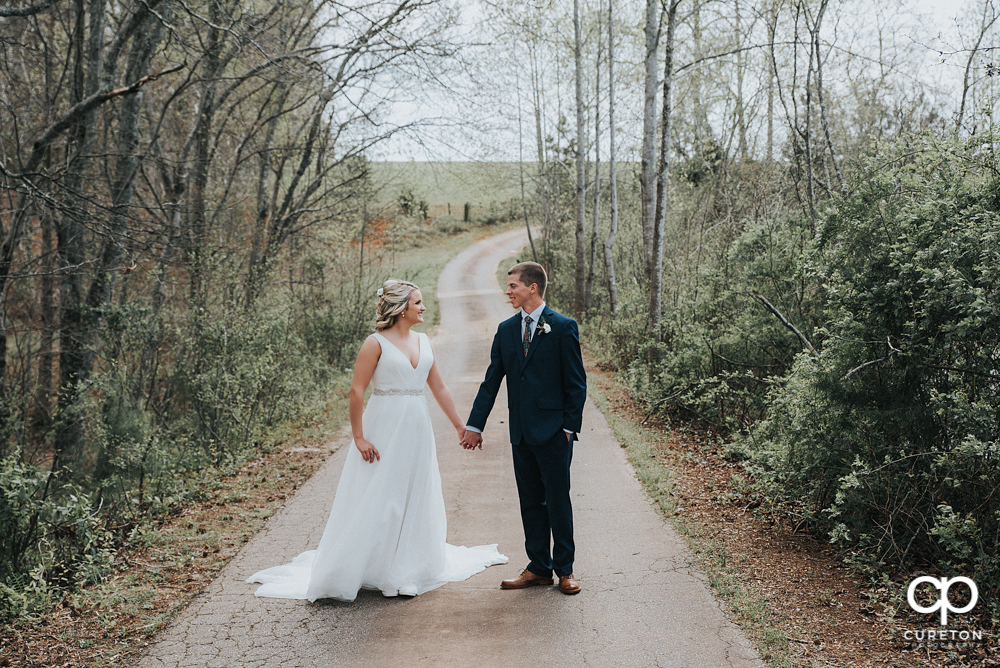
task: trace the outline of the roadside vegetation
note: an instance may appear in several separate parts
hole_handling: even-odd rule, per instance
[[[39,521],[54,533],[27,547],[22,563],[35,565],[25,587],[7,586],[0,649],[0,665],[51,665],[102,666],[128,662],[194,597],[347,437],[347,399],[354,354],[369,331],[375,290],[363,297],[358,335],[336,341],[342,352],[331,360],[322,350],[300,347],[284,354],[299,357],[299,373],[325,372],[321,382],[301,386],[301,396],[270,398],[287,403],[283,412],[259,424],[256,439],[222,441],[228,454],[217,460],[202,460],[196,468],[162,453],[165,481],[147,471],[145,478],[146,501],[131,508],[125,524],[119,507],[98,501],[109,496],[104,487],[93,490],[84,481],[50,494],[52,505],[67,492],[83,495],[80,515],[41,516]],[[391,223],[400,231],[394,264],[385,259],[365,266],[376,276],[404,278],[418,283],[429,293],[427,327],[431,334],[439,321],[436,305],[436,279],[449,259],[478,238],[511,228],[507,224],[487,225],[474,221],[454,232],[454,221],[420,221],[399,215]],[[93,566],[87,579],[80,576],[51,581],[51,572],[67,572],[76,565],[75,554]],[[120,474],[104,476],[126,491],[126,498],[139,497],[138,481]],[[7,512],[22,511],[21,526],[25,526],[40,506],[10,504]],[[101,546],[100,561],[85,549],[95,542]],[[33,480],[44,481],[44,472],[35,467]],[[9,473],[6,479],[10,490],[17,482]],[[288,335],[270,345],[287,344]],[[170,452],[183,450],[176,442]]]
[[[992,634],[1000,624],[1000,407],[997,269],[999,215],[995,67],[987,55],[995,48],[998,12],[993,2],[966,2],[950,27],[964,48],[935,51],[942,62],[966,73],[945,91],[926,78],[927,40],[900,36],[924,34],[912,11],[810,1],[701,4],[678,0],[631,5],[610,1],[600,5],[568,1],[558,9],[516,3],[496,6],[497,36],[511,42],[510,62],[532,89],[507,113],[531,129],[541,161],[525,169],[533,184],[527,216],[538,225],[534,244],[517,259],[538,259],[553,275],[548,301],[579,319],[596,363],[625,387],[642,423],[709,433],[713,449],[739,473],[722,482],[757,519],[782,518],[778,525],[829,544],[865,585],[881,615],[931,624],[926,616],[907,617],[906,586],[920,574],[969,577],[978,585],[979,603],[963,621]],[[957,664],[980,665],[998,653],[993,640],[984,647],[933,650]],[[577,82],[574,93],[547,99],[547,86],[561,79]],[[657,475],[646,485],[654,499],[672,499]],[[923,585],[916,595],[926,605],[940,593]],[[952,605],[961,606],[970,591],[955,587]]]
[[[38,617],[110,582],[130,546],[146,544],[158,522],[175,517],[282,439],[275,432],[325,414],[337,402],[359,342],[370,330],[372,295],[391,274],[433,284],[443,255],[413,260],[415,248],[446,247],[505,219],[510,207],[495,188],[481,206],[459,200],[460,215],[431,217],[418,174],[389,179],[368,158],[401,128],[374,121],[399,98],[414,92],[413,70],[433,77],[452,53],[456,10],[442,2],[378,2],[364,6],[326,2],[113,2],[9,3],[0,9],[0,541],[0,622],[18,624]],[[474,176],[466,180],[464,193],[476,188]]]
[[[664,300],[660,340],[648,335],[647,293],[641,274],[619,286],[620,309],[611,317],[607,291],[594,289],[591,309],[581,314],[583,339],[597,366],[613,375],[612,392],[624,391],[631,422],[666,431],[661,437],[631,426],[619,435],[648,494],[689,538],[719,591],[738,611],[744,600],[759,601],[760,583],[732,561],[716,564],[716,555],[735,548],[715,530],[689,524],[674,508],[688,505],[679,479],[670,478],[695,455],[719,476],[708,496],[718,507],[705,517],[724,524],[749,511],[754,522],[830,545],[863,585],[841,584],[857,620],[876,623],[891,646],[903,650],[902,629],[929,623],[906,604],[906,588],[917,575],[966,576],[978,584],[979,603],[963,624],[993,635],[1000,624],[1000,528],[1000,486],[997,377],[1000,228],[998,137],[988,128],[968,139],[946,131],[929,131],[875,144],[845,166],[845,187],[819,203],[814,217],[796,208],[791,174],[735,159],[721,162],[711,180],[695,183],[683,175],[690,167],[680,164],[666,234],[672,245],[663,265],[670,298]],[[637,198],[627,198],[622,206],[616,265],[635,268],[642,251]],[[914,650],[936,665],[989,665],[997,657],[994,643]],[[572,262],[565,217],[538,245],[539,260],[564,276]],[[705,451],[648,444],[688,431],[703,435]],[[556,277],[547,301],[571,313],[574,286]],[[768,639],[761,652],[777,657],[797,655],[798,642],[779,652]],[[951,599],[955,608],[968,601],[969,590],[956,587]],[[760,547],[764,534],[747,529],[741,538]],[[917,592],[929,606],[939,593],[928,587]],[[547,192],[571,194],[570,184]],[[530,248],[515,259],[532,259]]]
[[[663,267],[671,295],[664,303],[661,340],[644,335],[649,317],[641,280],[620,286],[618,317],[609,317],[606,294],[593,294],[594,307],[583,315],[583,336],[596,364],[616,379],[604,390],[628,396],[618,408],[632,421],[619,436],[647,492],[688,539],[718,592],[728,601],[772,666],[809,665],[812,660],[890,657],[900,665],[994,665],[997,653],[992,642],[961,647],[907,649],[901,632],[930,623],[906,605],[906,587],[917,575],[967,576],[979,585],[979,604],[962,626],[994,634],[1000,625],[998,524],[1000,480],[996,351],[999,347],[997,279],[1000,223],[995,134],[988,130],[970,139],[932,131],[877,145],[851,165],[845,188],[822,202],[814,218],[778,205],[782,175],[735,161],[720,168],[713,194],[678,178],[676,203],[683,212],[687,198],[723,198],[728,188],[759,194],[725,201],[737,207],[717,212],[732,227],[715,235],[690,235],[691,220],[680,216],[666,232],[677,243]],[[853,572],[825,583],[810,575],[785,592],[763,582],[800,568],[803,552],[823,564],[845,563]],[[851,612],[789,621],[788,600],[802,610],[801,589],[813,587]],[[623,208],[620,266],[629,266],[628,252],[640,253],[636,211]],[[830,623],[867,624],[880,635],[857,647]],[[556,280],[549,298],[559,309],[572,310],[572,286]],[[685,472],[694,456],[716,477],[710,484]],[[784,549],[766,548],[771,530],[791,536]],[[956,608],[968,601],[969,591],[956,588],[951,597]],[[747,546],[767,557],[756,562],[747,558]],[[926,588],[924,605],[937,601],[937,591]],[[697,449],[683,433],[701,434]],[[689,522],[691,506],[698,506],[699,522]],[[726,528],[740,523],[737,542]],[[552,267],[567,256],[554,252]]]
[[[995,288],[998,218],[994,135],[967,140],[925,134],[886,144],[858,162],[846,190],[825,202],[811,232],[808,221],[788,214],[745,219],[742,228],[698,274],[696,285],[685,291],[678,276],[676,307],[666,309],[662,343],[629,335],[642,327],[642,305],[626,308],[617,320],[596,318],[588,333],[601,342],[594,349],[648,411],[674,424],[701,423],[727,439],[726,455],[746,469],[757,503],[781,501],[797,527],[827,536],[849,563],[874,582],[885,579],[906,585],[902,575],[926,569],[946,575],[966,575],[979,584],[981,620],[992,628],[1000,614],[996,601],[998,489],[995,355],[1000,339],[994,321],[1000,309]]]

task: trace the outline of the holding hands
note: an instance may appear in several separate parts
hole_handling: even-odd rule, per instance
[[[483,441],[482,434],[470,430],[466,430],[463,437],[460,442],[463,448],[469,450],[482,449],[482,443]]]

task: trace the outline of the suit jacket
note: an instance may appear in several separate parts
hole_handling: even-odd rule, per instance
[[[564,430],[576,433],[581,429],[583,407],[586,399],[586,376],[580,349],[578,327],[575,321],[552,310],[546,304],[526,356],[523,351],[521,327],[522,317],[520,312],[499,325],[492,346],[490,364],[476,398],[467,424],[482,430],[493,407],[502,379],[506,376],[509,410],[509,428],[511,443],[518,444],[541,445],[547,443]],[[551,327],[550,333],[542,333],[545,323]]]

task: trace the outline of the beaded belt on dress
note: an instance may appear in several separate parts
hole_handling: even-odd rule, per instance
[[[372,395],[377,396],[423,396],[425,390],[421,389],[415,390],[393,389],[383,390],[385,389],[373,389]]]

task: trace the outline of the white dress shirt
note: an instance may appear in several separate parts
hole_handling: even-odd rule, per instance
[[[531,327],[531,338],[533,341],[538,322],[546,306],[543,301],[540,306],[530,313],[526,313],[522,310],[521,336],[523,341],[526,317],[530,316],[532,320],[530,327]]]

